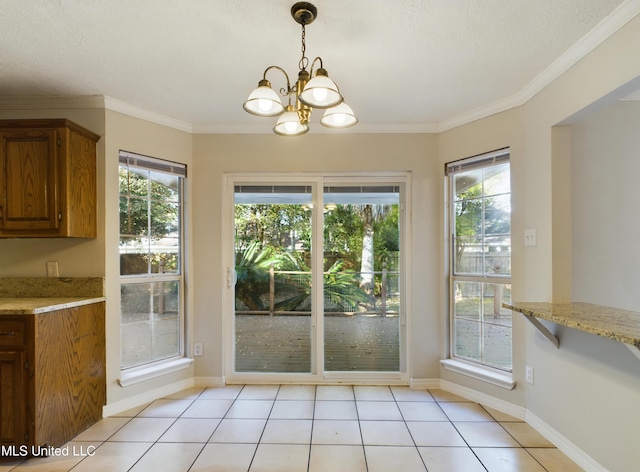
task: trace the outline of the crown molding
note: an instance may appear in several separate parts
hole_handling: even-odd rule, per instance
[[[445,131],[507,110],[524,104],[555,80],[640,13],[640,0],[627,0],[617,8],[550,65],[521,90],[513,96],[498,100],[489,104],[440,122],[437,131]]]
[[[501,99],[456,116],[438,123],[437,132],[443,132],[484,118],[503,112],[522,105],[526,102],[519,94],[517,94],[512,96]]]
[[[574,65],[640,13],[640,0],[627,0],[617,8],[588,33],[572,46],[561,56],[540,74],[521,91],[520,94],[525,102],[532,98],[544,88]]]
[[[134,106],[113,98],[105,96],[104,99],[104,107],[106,109],[144,120],[171,128],[189,133],[193,133],[193,125],[188,122],[176,119],[154,112]]]
[[[97,95],[90,95],[88,96],[57,96],[13,97],[0,97],[0,109],[63,109],[67,108],[84,109],[98,108],[110,110],[189,133],[193,133],[193,125],[187,122],[168,117],[164,115],[137,107],[107,96]]]

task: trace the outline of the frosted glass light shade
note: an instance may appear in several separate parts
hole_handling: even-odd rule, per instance
[[[298,99],[304,104],[313,108],[330,108],[342,102],[343,98],[339,91],[337,86],[328,76],[325,69],[319,69],[315,76],[307,83]]]
[[[323,126],[331,128],[345,128],[353,126],[359,121],[354,114],[352,109],[345,103],[343,102],[336,106],[326,110],[323,117],[320,122]]]
[[[243,107],[247,112],[257,116],[268,117],[280,115],[284,111],[284,107],[275,91],[270,88],[270,86],[264,85],[261,83],[250,95],[243,105]]]
[[[304,134],[309,131],[309,125],[300,123],[298,115],[291,105],[288,105],[285,112],[279,118],[273,130],[277,134],[283,136],[296,136]]]

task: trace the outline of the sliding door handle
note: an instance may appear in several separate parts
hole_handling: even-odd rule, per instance
[[[227,287],[230,288],[234,287],[237,282],[237,274],[234,268],[228,267],[227,270]]]

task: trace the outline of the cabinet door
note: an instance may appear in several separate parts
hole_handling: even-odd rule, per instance
[[[27,431],[26,406],[25,400],[26,396],[25,371],[25,351],[0,351],[0,444],[6,446],[22,446],[29,440],[26,435]]]
[[[2,191],[0,227],[3,231],[56,230],[59,226],[58,190],[57,133],[56,129],[26,130],[1,131],[2,143]]]

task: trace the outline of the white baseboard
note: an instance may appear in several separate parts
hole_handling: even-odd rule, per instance
[[[525,420],[527,410],[523,407],[514,404],[457,384],[446,380],[439,379],[440,381],[440,388],[473,401],[487,406],[522,420]]]
[[[103,417],[108,417],[153,401],[160,398],[194,387],[194,378],[190,378],[170,384],[138,394],[116,402],[107,404],[103,408]]]
[[[440,379],[410,379],[410,388],[415,389],[440,389]]]
[[[194,377],[194,387],[214,387],[218,388],[226,386],[225,377]]]
[[[523,420],[537,431],[587,472],[609,472],[590,456],[555,429],[531,412],[525,408],[457,384],[446,380],[438,379],[440,383],[440,388],[463,397]]]
[[[552,427],[534,414],[527,410],[525,418],[525,421],[551,442],[559,449],[587,472],[609,472],[605,468]]]

